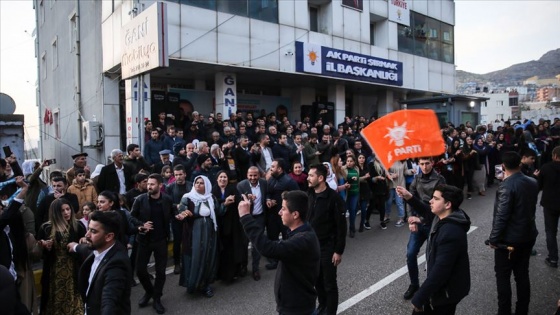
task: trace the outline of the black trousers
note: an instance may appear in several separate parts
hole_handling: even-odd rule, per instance
[[[252,244],[251,250],[252,262],[252,271],[254,272],[259,271],[259,267],[261,255],[257,249],[256,248],[255,244]],[[258,215],[253,215],[254,220],[255,220],[259,227],[261,232],[264,231],[265,227],[265,213]]]
[[[524,315],[528,314],[528,310],[530,299],[530,291],[529,264],[531,253],[535,240],[529,243],[515,246],[514,251],[510,254],[508,250],[504,249],[495,249],[495,269],[497,286],[498,300],[498,315],[511,315],[512,296],[511,283],[511,275],[513,271],[516,284],[517,298],[515,313],[517,315]]]
[[[424,306],[424,311],[422,312],[417,312],[413,311],[412,314],[415,315],[454,315],[455,313],[457,304],[449,304],[434,306],[432,308],[432,306],[428,304]]]
[[[558,224],[560,215],[560,211],[558,209],[544,208],[544,221],[545,225],[546,241],[548,253],[548,258],[553,261],[558,261],[558,249],[557,238]]]
[[[136,270],[138,278],[146,293],[152,295],[155,300],[162,296],[163,288],[165,283],[166,277],[165,271],[167,263],[167,242],[165,239],[157,242],[150,242],[146,244],[139,243],[137,255]],[[155,283],[152,285],[147,268],[152,252],[154,256],[156,276],[155,277]]]
[[[321,255],[320,260],[320,272],[316,284],[316,288],[318,296],[318,305],[317,314],[320,315],[326,314],[331,315],[336,315],[337,311],[339,294],[338,292],[337,279],[337,267],[334,266],[332,259],[334,252],[334,245],[332,241],[328,241],[328,242],[320,244]]]

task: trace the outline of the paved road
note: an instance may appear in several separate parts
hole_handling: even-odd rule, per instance
[[[339,314],[411,314],[411,304],[401,298],[409,283],[406,271],[405,251],[409,233],[406,227],[397,228],[390,223],[387,230],[381,230],[375,226],[369,231],[358,233],[354,239],[348,239],[346,250],[338,272],[340,298]],[[187,295],[185,288],[178,286],[178,276],[171,274],[167,276],[162,303],[166,306],[168,314],[275,314],[275,303],[273,293],[274,271],[266,271],[261,260],[261,281],[255,282],[250,276],[237,280],[234,284],[214,283],[215,296],[209,299],[204,297]],[[491,188],[485,197],[476,196],[471,200],[465,200],[462,207],[471,217],[472,227],[468,237],[472,282],[470,294],[458,305],[457,314],[497,314],[497,298],[493,265],[493,252],[483,243],[490,233],[495,188]],[[560,270],[545,266],[546,249],[542,208],[537,208],[537,225],[540,232],[535,248],[538,252],[537,256],[531,258],[530,272],[532,291],[530,314],[554,314],[556,301],[560,296]],[[136,302],[144,294],[140,285],[132,289],[132,310],[134,314],[156,314],[150,306],[139,310]],[[421,263],[421,276],[425,277],[425,263]]]

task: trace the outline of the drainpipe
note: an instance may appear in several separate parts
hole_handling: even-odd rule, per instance
[[[40,158],[42,162],[44,158],[43,151],[43,141],[40,139],[45,139],[44,134],[44,129],[43,120],[44,114],[41,101],[41,83],[42,79],[41,75],[40,70],[41,57],[39,49],[40,26],[39,21],[39,10],[40,12],[38,1],[34,1],[35,13],[35,22],[36,27],[35,36],[35,45],[37,64],[37,75],[36,98],[36,106],[38,107],[39,125],[39,130],[40,152]]]
[[[76,106],[78,110],[78,128],[79,140],[80,152],[83,152],[83,138],[82,121],[83,123],[82,114],[81,91],[81,60],[80,37],[80,0],[75,0],[76,6],[76,46],[75,59],[76,73],[75,92],[75,96]]]

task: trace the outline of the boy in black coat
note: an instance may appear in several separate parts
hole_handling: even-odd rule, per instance
[[[435,215],[431,228],[426,251],[427,269],[427,278],[412,298],[413,314],[454,314],[457,304],[470,292],[470,269],[468,251],[467,233],[471,223],[467,214],[459,208],[463,200],[463,192],[456,187],[448,185],[438,185],[435,189],[429,206],[414,196],[403,187],[397,186],[397,192],[421,215],[430,211]]]

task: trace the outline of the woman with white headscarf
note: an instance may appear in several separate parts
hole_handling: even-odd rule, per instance
[[[323,166],[324,164],[327,168],[328,172],[326,180],[327,185],[332,189],[338,192],[338,185],[337,181],[336,176],[333,171],[331,164],[328,162],[323,162]]]
[[[222,215],[223,208],[218,206],[220,205],[212,193],[212,187],[209,180],[206,176],[200,175],[195,177],[191,191],[182,197],[179,209],[179,214],[175,217],[179,220],[183,221],[183,235],[182,240],[183,262],[183,266],[180,279],[180,285],[186,287],[188,293],[192,294],[199,292],[205,296],[211,298],[214,294],[213,289],[209,286],[215,280],[217,271],[217,231],[218,227],[216,217],[218,215]]]

